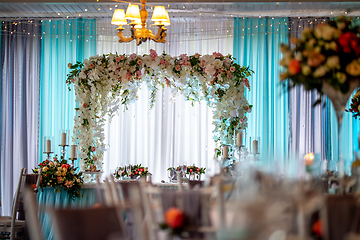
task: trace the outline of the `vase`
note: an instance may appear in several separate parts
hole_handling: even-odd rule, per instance
[[[328,84],[326,80],[322,80],[322,90],[325,95],[330,99],[334,108],[337,119],[338,133],[338,139],[337,143],[338,147],[338,157],[337,161],[339,174],[339,177],[343,177],[344,173],[344,168],[343,164],[344,164],[342,157],[341,144],[341,140],[340,142],[341,135],[343,116],[348,100],[353,92],[358,86],[359,88],[359,80],[357,79],[353,79],[349,81],[349,87],[348,92],[344,93],[340,90],[334,88],[330,85]]]

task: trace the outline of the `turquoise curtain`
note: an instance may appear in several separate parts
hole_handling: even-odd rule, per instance
[[[247,94],[248,102],[254,105],[251,114],[248,114],[248,122],[247,137],[256,136],[260,137],[260,157],[266,162],[272,164],[276,158],[275,165],[279,171],[285,165],[280,162],[286,160],[288,156],[289,137],[288,96],[285,86],[281,85],[279,79],[280,67],[279,62],[281,58],[279,50],[280,43],[288,43],[288,18],[234,18],[234,50],[233,54],[239,64],[243,66],[248,66],[255,71],[254,75],[249,78],[251,89]]]
[[[72,137],[72,132],[75,113],[75,96],[74,91],[69,91],[65,81],[66,76],[69,72],[68,63],[74,63],[77,61],[82,61],[87,58],[96,54],[96,19],[75,19],[71,20],[44,21],[42,25],[42,48],[41,71],[40,113],[39,146],[40,155],[39,161],[44,160],[45,156],[42,154],[43,150],[43,136],[53,136],[54,153],[60,154],[60,147],[58,146],[60,142],[60,129],[69,129]]]

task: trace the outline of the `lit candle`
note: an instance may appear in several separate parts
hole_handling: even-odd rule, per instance
[[[242,142],[242,137],[243,139],[242,135],[242,131],[239,131],[237,134],[237,147],[239,147],[243,145]]]
[[[257,154],[258,152],[258,141],[257,140],[253,140],[252,145],[252,152],[253,154]]]
[[[60,144],[61,146],[65,146],[66,144],[66,133],[61,133],[61,140]]]
[[[47,153],[51,152],[51,140],[46,140],[46,147],[45,152],[49,152]]]
[[[228,157],[228,146],[223,146],[223,159],[227,159]]]
[[[76,145],[72,145],[70,149],[70,158],[74,159],[77,158],[76,155]]]

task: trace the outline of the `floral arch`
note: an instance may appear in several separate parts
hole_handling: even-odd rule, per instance
[[[142,83],[146,83],[150,91],[150,102],[152,107],[154,103],[156,94],[159,88],[169,87],[174,95],[181,92],[187,100],[194,101],[205,100],[212,109],[215,128],[213,138],[218,144],[229,143],[232,139],[234,128],[246,129],[247,125],[246,113],[250,113],[252,108],[245,97],[245,88],[251,89],[247,78],[254,72],[247,67],[242,67],[234,62],[231,55],[224,56],[215,52],[211,55],[203,55],[197,54],[190,56],[183,54],[178,57],[173,57],[165,53],[158,55],[155,50],[150,50],[150,54],[141,56],[134,53],[130,55],[118,54],[96,55],[75,64],[68,63],[68,66],[71,70],[66,79],[70,91],[73,84],[78,105],[76,109],[77,115],[75,119],[73,134],[73,141],[78,142],[79,148],[80,167],[82,170],[89,169],[102,169],[102,161],[105,148],[104,141],[104,131],[105,117],[108,113],[111,118],[117,112],[120,104],[127,105],[137,100],[137,93]]]

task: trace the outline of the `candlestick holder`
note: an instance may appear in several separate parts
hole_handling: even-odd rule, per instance
[[[65,156],[67,152],[66,147],[70,146],[68,145],[59,145],[61,148],[60,153],[61,151],[62,159],[63,160],[65,160]]]
[[[235,150],[234,155],[234,159],[238,161],[245,161],[245,160],[247,157],[249,153],[246,147],[244,146],[235,146],[234,148]]]
[[[77,160],[77,158],[69,158],[69,161],[70,159],[72,163],[71,164],[74,169],[75,167],[74,163],[75,165],[75,160]]]
[[[260,137],[250,137],[250,152],[253,156],[254,161],[255,160],[258,160],[257,154],[258,156],[260,153],[260,147],[259,149],[260,143]]]
[[[44,152],[42,153],[46,154],[46,160],[50,161],[50,155],[54,152]]]

